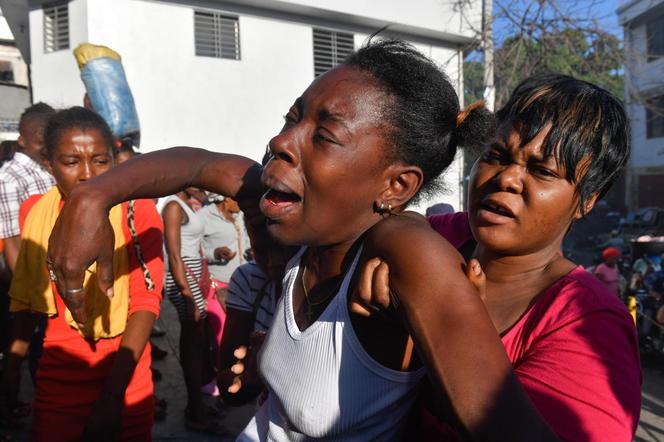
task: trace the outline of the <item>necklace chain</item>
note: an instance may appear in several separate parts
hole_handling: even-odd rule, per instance
[[[326,302],[331,296],[337,292],[340,286],[340,282],[336,286],[329,294],[317,302],[313,302],[310,300],[308,291],[306,287],[305,280],[307,268],[308,266],[304,265],[301,277],[301,286],[303,290],[304,298],[307,308],[306,312],[307,320],[310,324],[313,316],[313,307],[320,305]],[[344,279],[342,277],[340,281]]]

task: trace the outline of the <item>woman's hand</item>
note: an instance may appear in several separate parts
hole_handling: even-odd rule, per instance
[[[256,331],[251,334],[249,347],[241,346],[234,351],[234,355],[237,359],[236,363],[230,368],[230,373],[220,373],[220,382],[225,388],[228,384],[227,390],[229,393],[236,394],[244,387],[249,386],[256,387],[261,385],[261,381],[258,372],[257,356],[266,336],[266,332],[260,331]]]
[[[217,260],[224,261],[229,261],[235,257],[237,253],[233,251],[229,248],[225,246],[221,247],[219,247],[214,250],[214,255]]]
[[[88,191],[84,182],[73,190],[63,208],[50,236],[47,257],[47,265],[61,297],[77,323],[82,324],[87,320],[85,309],[83,285],[85,271],[93,262],[97,261],[97,279],[99,287],[108,297],[113,297],[113,265],[114,233],[108,218],[109,208],[105,206],[103,195],[97,192]]]
[[[376,316],[379,312],[387,310],[393,305],[390,294],[389,279],[389,267],[387,263],[378,258],[372,258],[366,262],[360,273],[356,287],[356,289],[351,298],[350,308],[352,312],[365,317]]]
[[[359,275],[356,291],[352,294],[350,307],[351,311],[359,315],[367,317],[371,316],[385,318],[384,312],[397,308],[395,304],[396,300],[391,293],[389,283],[389,267],[387,263],[378,258],[372,258],[366,262]],[[467,264],[465,270],[466,276],[471,283],[478,291],[483,301],[485,298],[486,286],[486,277],[478,260],[473,258]]]
[[[185,316],[186,320],[196,323],[200,322],[201,318],[201,313],[196,303],[193,294],[188,288],[181,291],[185,304]]]
[[[47,258],[53,271],[58,289],[75,320],[84,324],[86,317],[82,293],[75,290],[82,288],[85,271],[96,260],[99,288],[111,297],[113,279],[112,262],[114,239],[112,228],[108,220],[108,212],[112,206],[131,199],[150,198],[171,195],[188,186],[194,186],[236,199],[244,212],[258,211],[258,201],[265,190],[260,181],[262,167],[250,159],[235,155],[221,154],[193,148],[179,147],[146,154],[130,162],[126,162],[87,182],[77,185],[70,194],[51,235]]]
[[[103,441],[115,441],[119,440],[121,424],[121,416],[123,405],[124,395],[115,395],[102,393],[102,395],[93,406],[91,415],[89,417],[84,428],[83,436],[83,440],[92,442]]]

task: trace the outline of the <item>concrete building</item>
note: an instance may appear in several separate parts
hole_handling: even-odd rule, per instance
[[[28,87],[28,70],[20,51],[16,46],[13,35],[4,17],[0,12],[0,141],[7,140],[15,140],[18,136],[18,121],[23,109],[31,104]]]
[[[630,117],[632,132],[632,155],[627,178],[627,203],[630,209],[652,206],[664,207],[664,117],[664,0],[632,0],[627,2],[618,9],[620,24],[624,27],[625,45],[625,75],[627,111]]]
[[[349,51],[360,46],[370,34],[389,25],[391,33],[412,42],[424,53],[439,62],[461,92],[463,51],[472,43],[481,22],[481,1],[463,2],[462,10],[454,1],[422,0],[407,2],[399,0],[206,0],[77,0],[49,2],[34,0],[0,0],[3,9],[12,8],[10,23],[14,29],[25,31],[17,39],[17,45],[29,54],[23,54],[30,61],[34,101],[41,100],[60,107],[81,104],[84,91],[72,50],[82,42],[106,45],[119,52],[136,102],[141,124],[141,150],[146,151],[177,145],[202,146],[214,150],[239,153],[260,160],[267,143],[283,124],[282,118],[293,102],[316,76],[341,60]],[[458,210],[461,206],[459,187],[461,173],[458,160],[447,174],[448,190],[434,201],[450,203]]]

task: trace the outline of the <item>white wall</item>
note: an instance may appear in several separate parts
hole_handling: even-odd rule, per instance
[[[289,3],[341,12],[359,16],[375,18],[389,22],[402,24],[444,32],[461,34],[471,37],[475,35],[469,24],[470,23],[479,30],[479,19],[481,15],[481,1],[464,2],[464,16],[454,11],[455,5],[460,2],[448,0],[379,0],[289,0]]]
[[[83,97],[85,92],[72,50],[79,44],[87,41],[88,32],[86,0],[72,0],[69,4],[69,17],[70,49],[49,53],[44,53],[43,38],[43,12],[40,8],[30,11],[30,41],[32,64],[32,81],[34,102],[43,101],[59,108],[75,105],[82,105]]]
[[[631,166],[637,168],[641,168],[664,167],[664,137],[654,138],[647,139],[646,134],[646,109],[642,106],[637,104],[633,104],[628,106],[627,110],[631,120],[632,136],[632,145]]]
[[[313,79],[312,36],[311,27],[244,15],[240,16],[241,61],[194,56],[193,8],[165,3],[130,0],[89,0],[88,13],[90,43],[106,45],[119,52],[136,102],[142,129],[141,150],[147,151],[177,145],[202,146],[213,150],[239,153],[258,160],[262,157],[266,144],[283,124],[283,116],[296,98]]]
[[[664,137],[648,139],[646,131],[646,109],[635,97],[643,97],[664,95],[664,80],[662,76],[664,69],[664,59],[647,62],[647,44],[646,25],[642,23],[626,31],[627,44],[625,49],[626,61],[626,92],[629,104],[627,110],[631,122],[632,136],[632,147],[631,166],[635,168],[664,167]],[[631,8],[636,8],[640,4],[634,4]]]
[[[12,33],[7,22],[2,13],[2,11],[0,11],[0,39],[5,40],[13,40],[14,38]]]
[[[84,91],[72,50],[83,41],[108,46],[120,53],[138,111],[142,130],[141,151],[147,151],[177,145],[199,146],[218,151],[235,152],[260,161],[267,143],[283,124],[282,118],[293,102],[313,80],[312,27],[308,25],[249,15],[240,15],[241,61],[194,56],[193,8],[178,4],[137,0],[75,0],[70,5],[71,50],[44,55],[42,45],[42,10],[31,11],[31,39],[34,69],[35,100],[44,100],[56,105],[80,105]],[[457,86],[459,61],[457,52],[448,48],[418,45],[418,49],[438,62]],[[447,202],[460,209],[459,183],[461,166],[457,160],[447,172],[447,192],[421,204],[421,210],[434,202]],[[396,14],[397,1],[388,1],[385,6],[390,14]],[[355,34],[356,47],[365,40],[366,35]],[[342,1],[339,7],[353,7],[352,2]],[[365,12],[377,13],[364,1]],[[384,11],[386,20],[393,16]]]

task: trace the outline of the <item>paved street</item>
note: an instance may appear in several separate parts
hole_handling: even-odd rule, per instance
[[[154,342],[169,353],[168,357],[164,360],[155,362],[154,367],[161,371],[163,379],[155,384],[155,393],[157,397],[166,399],[168,403],[168,414],[165,420],[155,424],[153,433],[155,440],[162,441],[194,440],[199,441],[232,441],[237,434],[241,431],[253,415],[254,406],[250,405],[238,408],[228,407],[222,407],[221,413],[215,418],[220,426],[226,430],[224,435],[220,437],[185,431],[184,426],[184,409],[186,405],[186,391],[179,363],[175,356],[178,355],[179,339],[179,325],[176,312],[172,305],[169,301],[163,301],[162,306],[162,313],[158,324],[167,331],[166,337],[154,339]],[[207,397],[209,405],[215,407],[220,405],[213,397]]]
[[[664,442],[664,359],[660,359],[656,361],[644,358],[643,365],[643,378],[642,401],[641,418],[635,439],[635,441],[642,442]]]
[[[236,408],[222,407],[222,411],[215,419],[224,430],[224,435],[217,436],[185,431],[184,426],[184,410],[186,399],[186,393],[179,364],[176,358],[178,346],[179,326],[175,311],[170,302],[166,301],[162,303],[162,315],[158,323],[168,332],[165,337],[155,339],[156,344],[169,352],[167,358],[154,364],[162,373],[163,379],[156,383],[156,395],[168,401],[168,414],[165,420],[155,424],[153,433],[156,441],[232,441],[237,433],[242,429],[253,413],[253,405]],[[643,399],[641,419],[635,439],[638,442],[664,442],[664,359],[657,360],[645,359],[643,366],[644,381],[643,386]],[[26,370],[23,377],[22,399],[29,402],[32,392],[29,376]],[[13,432],[13,440],[28,440],[28,430]],[[208,396],[208,405],[217,406],[217,401]]]

